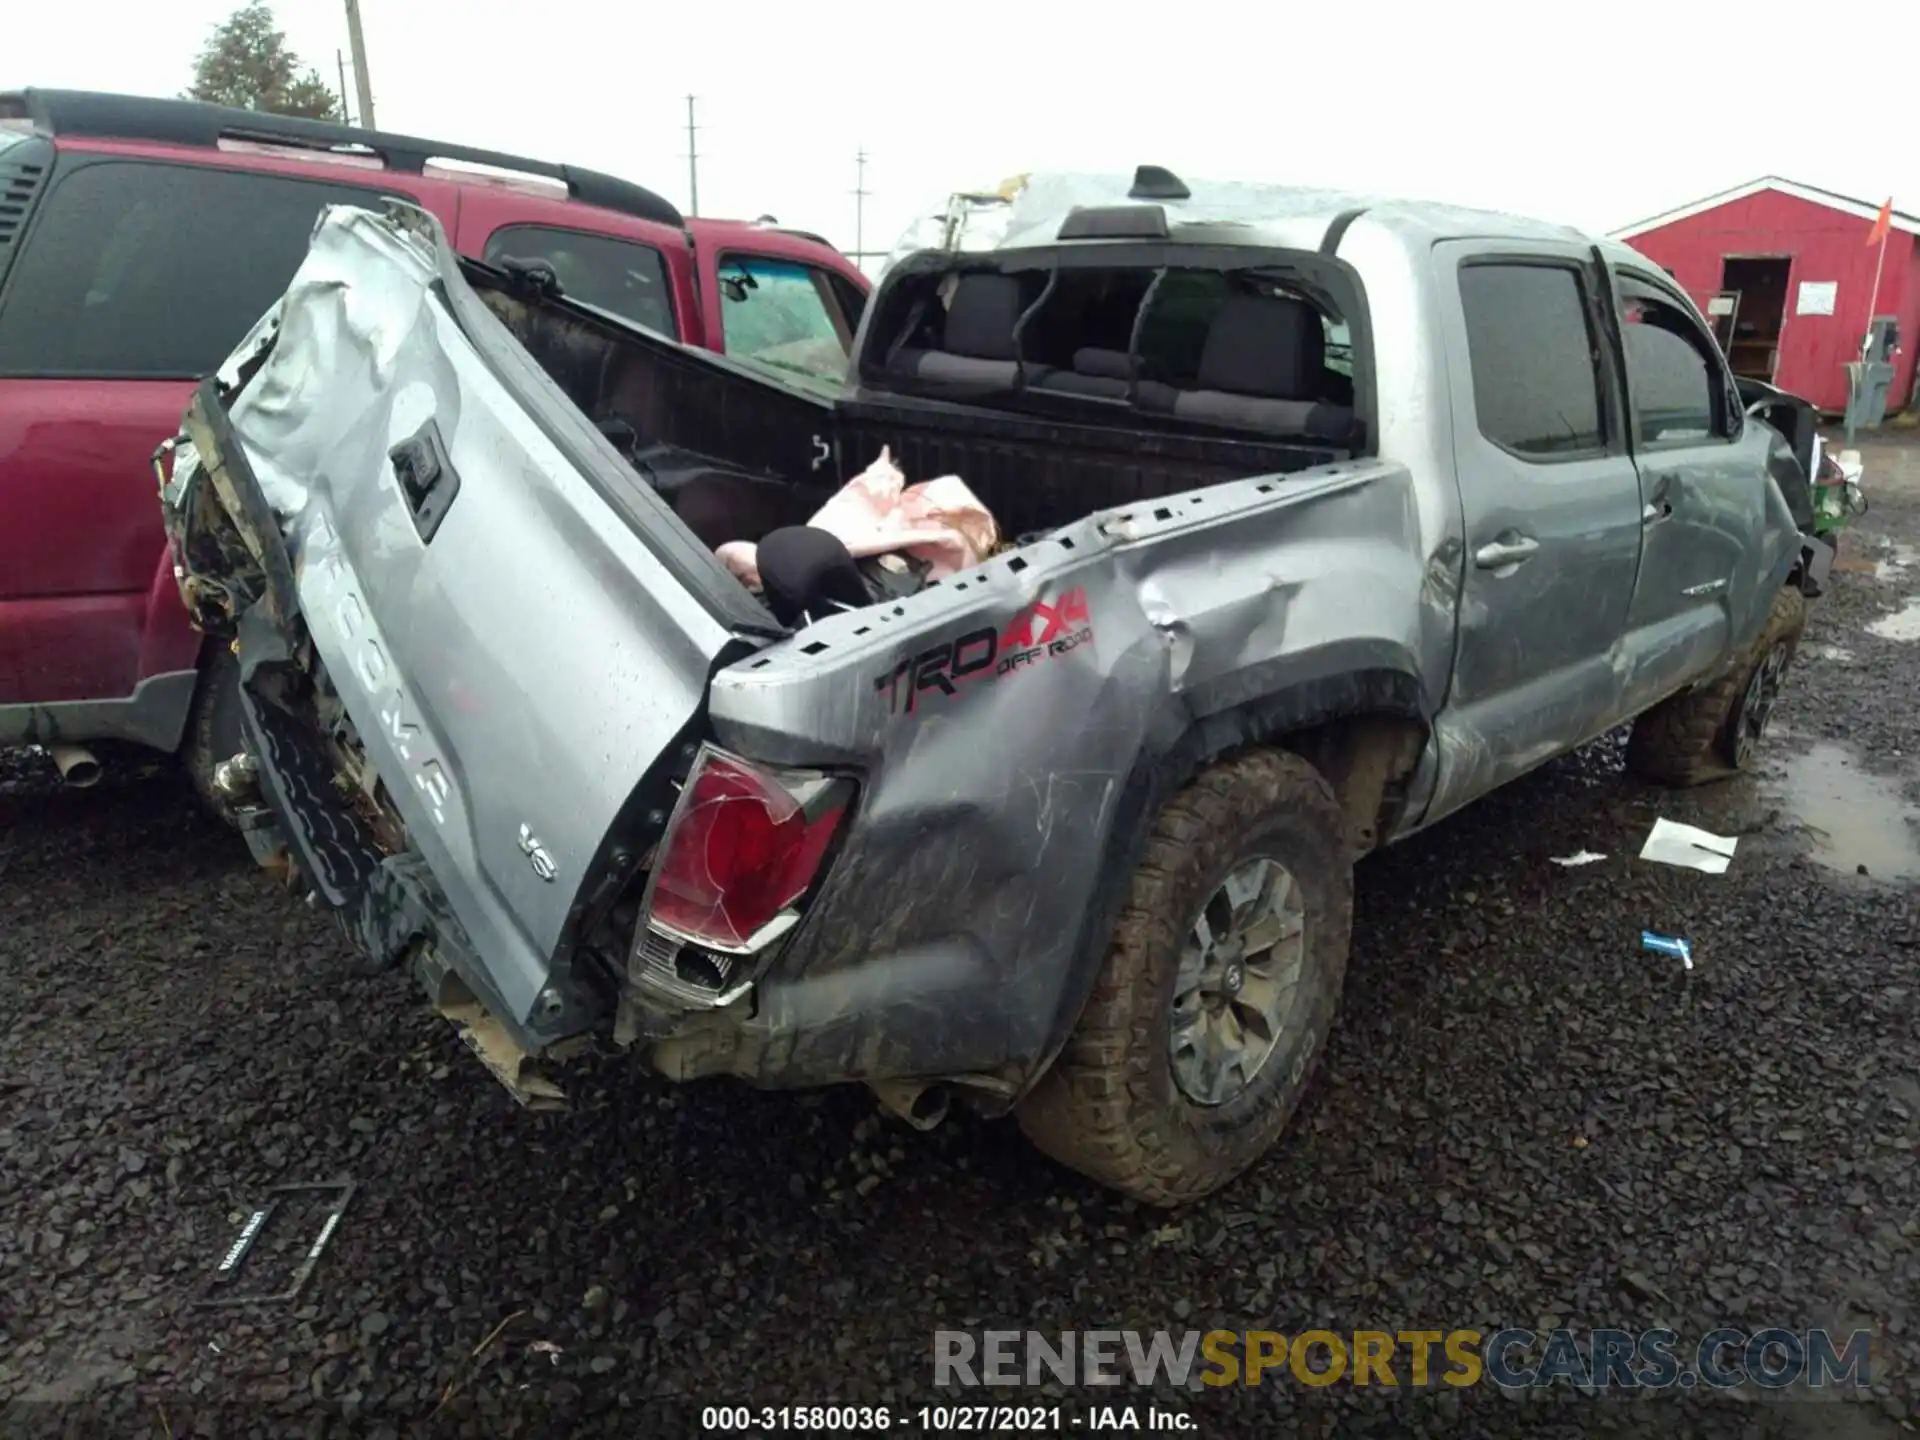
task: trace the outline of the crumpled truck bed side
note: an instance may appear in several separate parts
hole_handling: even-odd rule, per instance
[[[1346,462],[1292,475],[1241,481],[1086,520],[904,601],[837,616],[716,675],[709,718],[722,745],[772,763],[850,766],[864,775],[856,821],[805,921],[757,989],[752,1016],[687,1026],[656,1044],[656,1062],[673,1075],[731,1072],[777,1086],[892,1077],[969,1077],[983,1089],[1016,1090],[1057,1047],[1083,995],[1150,807],[1201,758],[1249,738],[1281,734],[1340,713],[1430,714],[1451,638],[1452,615],[1428,585],[1408,470],[1382,462]]]

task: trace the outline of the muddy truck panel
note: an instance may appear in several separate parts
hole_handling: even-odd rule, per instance
[[[1201,735],[1209,749],[1243,735],[1293,732],[1361,707],[1420,719],[1431,710],[1418,665],[1421,564],[1411,477],[1402,466],[1371,460],[1213,487],[1180,502],[1095,516],[897,604],[833,617],[716,675],[709,712],[714,732],[728,749],[779,763],[851,765],[863,778],[861,807],[807,918],[759,987],[756,1012],[724,1030],[699,1025],[655,1050],[672,1074],[737,1073],[778,1085],[968,1073],[1014,1086],[1058,1043],[1087,980],[1088,938],[1126,872],[1142,800],[1176,779]]]

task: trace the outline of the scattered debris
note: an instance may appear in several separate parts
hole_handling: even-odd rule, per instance
[[[511,1313],[493,1328],[455,1369],[429,1418],[447,1406],[457,1391],[461,1382],[465,1378],[469,1365],[491,1346],[509,1325],[527,1313],[524,1308]],[[536,1346],[550,1342],[535,1342]]]
[[[1655,823],[1640,853],[1640,859],[1696,870],[1710,874],[1724,874],[1730,865],[1737,843],[1735,838],[1719,836],[1698,828],[1659,818]]]
[[[1583,849],[1567,856],[1559,857],[1550,857],[1552,863],[1569,868],[1582,866],[1604,860],[1608,857],[1603,853],[1587,851]]]
[[[539,1340],[529,1343],[526,1353],[533,1354],[543,1354],[548,1356],[551,1364],[558,1365],[563,1351],[562,1347],[550,1341],[544,1340]]]
[[[209,1283],[209,1292],[193,1303],[201,1307],[231,1307],[255,1304],[287,1304],[297,1297],[311,1276],[358,1186],[353,1180],[284,1183],[270,1187],[268,1201],[249,1215],[238,1237],[226,1251]],[[317,1236],[307,1248],[284,1290],[243,1294],[223,1293],[238,1277],[246,1259],[280,1205],[281,1198],[289,1194],[339,1192],[326,1213]]]
[[[1663,1301],[1671,1303],[1671,1297],[1654,1281],[1642,1272],[1630,1270],[1622,1272],[1620,1279],[1623,1286],[1633,1297],[1644,1302]]]
[[[1680,959],[1685,970],[1691,971],[1693,967],[1690,943],[1683,938],[1670,936],[1650,931],[1642,931],[1641,941],[1643,950],[1666,954]]]

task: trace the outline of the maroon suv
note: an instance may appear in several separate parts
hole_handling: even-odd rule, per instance
[[[117,739],[180,754],[211,804],[214,763],[238,750],[230,660],[189,625],[167,555],[150,456],[174,432],[195,380],[214,369],[288,285],[322,206],[402,197],[434,212],[461,253],[496,264],[545,262],[565,294],[696,346],[838,383],[869,286],[855,266],[820,238],[761,224],[684,218],[661,196],[606,174],[413,138],[183,101],[34,89],[0,94],[0,744],[47,743],[71,781],[98,773],[86,744]]]

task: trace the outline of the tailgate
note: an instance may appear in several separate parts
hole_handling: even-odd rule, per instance
[[[581,1028],[549,978],[571,937],[574,910],[616,819],[703,715],[708,677],[740,629],[764,629],[769,619],[567,401],[466,286],[431,219],[335,208],[322,215],[307,259],[280,306],[277,338],[213,430],[235,489],[255,489],[282,535],[296,603],[255,605],[239,632],[263,787],[286,828],[313,830],[315,817],[293,817],[320,727],[302,743],[276,733],[256,671],[284,646],[298,651],[300,623],[370,765],[404,821],[409,849],[381,862],[390,875],[348,875],[362,893],[425,863],[432,893],[408,910],[443,917],[425,927],[440,954],[528,1040]],[[232,385],[249,364],[245,344],[221,377]],[[329,902],[364,911],[362,897],[328,894]]]

